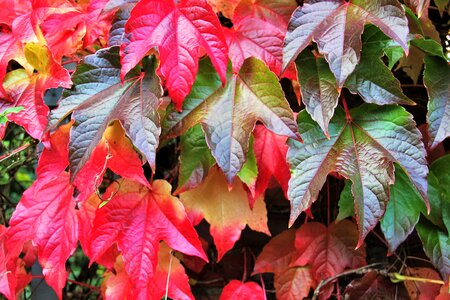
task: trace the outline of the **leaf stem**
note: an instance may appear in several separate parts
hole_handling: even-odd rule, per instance
[[[167,300],[168,298],[169,285],[170,279],[171,271],[173,256],[173,252],[174,251],[170,250],[170,258],[168,272],[166,283],[165,291],[165,295],[164,299]]]
[[[419,277],[417,277],[402,275],[398,273],[391,273],[389,277],[390,277],[392,282],[396,283],[406,281],[414,281],[428,283],[443,285],[445,284],[444,281],[440,280],[431,279]]]
[[[350,122],[352,119],[350,114],[349,111],[345,97],[341,92],[341,97],[343,106],[345,111],[346,117],[347,122]]]

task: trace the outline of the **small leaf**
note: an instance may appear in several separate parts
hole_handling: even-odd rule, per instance
[[[170,138],[181,134],[196,124],[201,123],[206,136],[206,140],[218,164],[226,175],[229,186],[246,160],[250,135],[257,120],[262,121],[267,128],[277,134],[288,136],[295,139],[299,139],[293,115],[276,76],[260,61],[254,58],[249,58],[245,62],[238,74],[230,74],[225,87],[221,87],[220,82],[211,65],[206,61],[201,62],[199,75],[190,95],[184,101],[183,109],[180,114],[172,107],[167,114],[163,124],[165,138]]]
[[[219,299],[220,300],[244,299],[253,300],[264,300],[265,296],[261,286],[260,286],[254,282],[250,282],[244,283],[240,281],[236,280],[232,280],[225,286]]]
[[[224,174],[216,167],[211,169],[205,181],[193,190],[187,191],[180,194],[180,198],[189,214],[200,215],[211,225],[210,232],[213,237],[218,253],[218,261],[222,258],[225,253],[233,247],[236,241],[240,238],[241,232],[247,225],[254,230],[270,235],[267,225],[267,213],[265,203],[262,198],[257,199],[252,211],[248,202],[247,195],[240,180],[236,180],[229,191]]]
[[[427,56],[424,60],[425,64],[424,79],[424,83],[427,89],[429,98],[427,118],[428,128],[430,138],[429,147],[434,148],[441,142],[450,135],[450,77],[448,76],[450,73],[450,67],[446,60],[444,60],[438,57]]]
[[[290,224],[292,224],[301,212],[309,208],[315,200],[329,173],[335,171],[352,181],[352,191],[355,201],[355,208],[360,234],[359,244],[383,215],[389,198],[389,186],[394,180],[394,161],[400,164],[424,200],[427,201],[427,184],[426,177],[428,170],[425,158],[425,149],[422,142],[420,133],[417,129],[411,115],[402,108],[397,106],[380,106],[365,104],[349,112],[351,120],[346,119],[342,110],[338,109],[330,124],[330,139],[325,138],[320,129],[303,110],[298,117],[300,134],[304,135],[304,145],[290,139],[289,144],[288,160],[292,171],[292,175],[289,185],[289,199],[291,199],[291,213]]]

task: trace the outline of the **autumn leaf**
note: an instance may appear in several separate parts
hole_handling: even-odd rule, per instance
[[[117,243],[119,249],[122,253],[126,271],[131,278],[138,293],[136,297],[141,298],[146,297],[151,289],[149,285],[157,269],[157,254],[160,240],[164,240],[172,248],[183,253],[200,257],[207,260],[196,232],[186,215],[182,204],[170,194],[171,190],[170,184],[162,180],[154,180],[151,191],[144,186],[130,180],[124,179],[108,187],[106,194],[111,196],[111,200],[96,212],[94,220],[90,246],[91,260],[96,261],[113,243]]]
[[[220,12],[226,17],[230,19],[233,17],[234,11],[237,6],[242,0],[208,0],[208,2],[212,7],[216,13]]]
[[[200,72],[189,96],[185,99],[182,112],[178,114],[173,107],[167,114],[163,124],[163,136],[167,139],[181,134],[196,124],[201,123],[206,136],[206,140],[218,164],[227,176],[228,185],[232,184],[234,178],[241,168],[246,160],[250,135],[257,120],[262,121],[267,128],[276,134],[288,136],[295,139],[299,139],[296,125],[293,119],[293,114],[284,96],[277,78],[262,62],[254,58],[249,58],[245,62],[238,74],[230,74],[225,87],[221,87],[219,78],[210,64],[205,60],[201,61]]]
[[[411,115],[402,108],[397,106],[380,106],[364,104],[348,112],[347,118],[339,108],[330,123],[329,131],[330,135],[329,139],[324,136],[319,126],[309,118],[305,111],[301,112],[298,117],[300,133],[304,138],[305,143],[301,144],[292,140],[288,141],[289,148],[288,157],[292,174],[289,184],[289,199],[291,199],[291,212],[290,225],[294,222],[300,213],[310,207],[315,200],[329,173],[335,171],[353,182],[352,193],[355,200],[355,209],[359,231],[359,246],[367,234],[377,223],[384,213],[389,197],[389,187],[394,181],[394,162],[399,163],[404,170],[423,199],[427,202],[427,185],[426,176],[428,172],[425,157],[425,149],[420,139],[421,135],[417,129]]]
[[[435,299],[439,294],[440,290],[440,286],[434,283],[422,282],[405,280],[404,284],[409,295],[411,299]],[[439,280],[441,279],[439,275],[435,270],[431,268],[419,267],[409,267],[405,269],[405,275],[418,278],[425,278],[431,280]]]
[[[213,237],[218,253],[218,261],[220,261],[224,254],[233,247],[236,241],[240,238],[241,232],[247,225],[254,230],[270,235],[267,225],[267,213],[265,204],[262,198],[257,199],[252,211],[249,205],[247,195],[240,180],[236,180],[229,191],[224,174],[217,167],[213,167],[210,171],[204,182],[194,189],[180,194],[180,199],[186,208],[189,214],[193,214],[197,216],[202,216],[211,225],[210,232]]]
[[[264,300],[265,296],[261,286],[254,282],[247,282],[245,283],[238,280],[232,280],[225,286],[219,299],[221,300],[238,299],[260,300]]]
[[[403,7],[395,0],[377,1],[373,0],[367,1],[356,1],[330,0],[326,1],[305,1],[303,5],[295,10],[291,18],[285,40],[283,63],[284,70],[313,39],[317,43],[320,53],[324,54],[337,81],[339,87],[343,86],[348,76],[352,73],[359,61],[361,48],[361,41],[360,37],[366,23],[371,23],[377,26],[388,36],[401,45],[404,50],[408,53],[407,36],[409,31]]]
[[[219,20],[205,0],[182,0],[176,4],[172,1],[160,0],[145,0],[139,2],[132,11],[129,19],[125,26],[125,30],[127,35],[125,43],[121,45],[121,61],[122,65],[121,78],[123,79],[130,70],[135,67],[151,48],[156,46],[160,55],[161,66],[160,71],[165,79],[165,85],[178,110],[180,110],[184,99],[189,93],[194,82],[198,68],[199,48],[203,47],[210,58],[222,81],[225,82],[227,65],[227,54],[228,50]]]
[[[283,272],[275,275],[274,284],[276,292],[277,299],[282,299],[291,300],[302,299],[308,296],[311,288],[315,288],[317,284],[315,280],[311,276],[311,271],[309,267],[292,267],[287,269]]]
[[[355,250],[358,240],[358,233],[356,225],[348,220],[344,220],[336,224],[331,224],[327,229],[323,224],[315,222],[306,223],[299,228],[296,232],[295,247],[298,254],[299,255],[291,265],[294,266],[310,266],[313,278],[318,282],[334,276],[342,272],[347,268],[357,268],[366,264],[365,257],[366,253],[364,243],[359,249]]]
[[[344,294],[348,296],[350,300],[369,299],[393,299],[396,297],[402,296],[407,297],[406,293],[395,285],[387,278],[373,271],[364,275],[362,278],[353,280],[346,288]]]
[[[103,279],[101,287],[102,296],[106,299],[111,300],[124,300],[133,299],[133,282],[126,271],[125,268],[122,256],[118,256],[116,261],[114,265],[114,271],[106,271],[103,276]]]
[[[58,108],[52,111],[50,125],[53,126],[70,113],[75,122],[71,132],[70,145],[71,179],[72,181],[87,162],[109,123],[118,119],[133,143],[144,155],[154,170],[156,148],[159,141],[159,117],[157,109],[162,91],[159,82],[159,77],[155,74],[156,62],[154,58],[147,61],[145,73],[131,72],[122,85],[120,81],[119,47],[113,47],[100,50],[95,54],[86,57],[83,64],[79,65],[73,77],[74,87],[63,94],[63,98],[60,102]]]

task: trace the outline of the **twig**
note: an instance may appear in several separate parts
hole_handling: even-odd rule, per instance
[[[30,142],[32,143],[27,143],[19,147],[4,155],[0,156],[0,163],[19,153],[20,152],[25,150],[31,146],[35,145],[37,143],[35,142]]]

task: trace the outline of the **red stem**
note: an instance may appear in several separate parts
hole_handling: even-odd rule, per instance
[[[352,119],[350,114],[349,111],[346,100],[343,94],[341,94],[342,103],[345,111],[347,121],[351,121]]]

